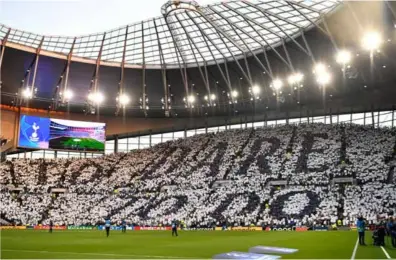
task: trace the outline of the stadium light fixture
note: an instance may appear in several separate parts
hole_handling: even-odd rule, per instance
[[[100,92],[95,92],[93,93],[89,93],[88,98],[91,102],[98,104],[102,103],[104,101],[104,97],[102,93]]]
[[[65,100],[69,101],[73,96],[74,95],[72,91],[68,89],[64,91],[63,95]]]
[[[204,98],[207,102],[208,99],[208,96],[206,95],[205,94]]]
[[[324,72],[326,72],[326,68],[325,64],[321,63],[317,63],[314,67],[314,74],[319,74],[319,75]]]
[[[272,87],[273,88],[278,91],[279,90],[282,88],[283,84],[283,83],[280,79],[277,79],[273,80],[273,81],[271,85]]]
[[[210,98],[213,102],[216,98],[216,95],[215,94],[212,94],[211,93]]]
[[[328,84],[331,80],[331,76],[329,72],[325,71],[319,74],[317,74],[317,78],[316,78],[318,83],[323,86]]]
[[[232,98],[237,98],[238,96],[238,92],[235,90],[234,89],[231,93]]]
[[[33,96],[32,89],[30,88],[25,88],[22,92],[22,96],[27,99],[31,99]]]
[[[288,79],[289,84],[291,85],[300,83],[303,79],[304,75],[302,73],[296,72],[298,73],[295,73],[289,76]]]
[[[130,100],[129,96],[125,94],[121,94],[117,99],[120,105],[122,106],[126,106],[130,101]]]
[[[252,94],[254,95],[258,95],[260,92],[261,91],[259,86],[258,85],[254,85],[253,87],[252,85]]]
[[[195,101],[195,96],[191,95],[190,96],[189,95],[187,99],[188,103],[193,104]]]
[[[379,48],[382,42],[382,38],[380,34],[377,32],[367,32],[363,37],[362,44],[364,49],[371,51],[372,51]]]
[[[344,65],[348,64],[351,60],[352,56],[350,52],[347,50],[341,50],[337,53],[336,58],[336,62],[342,65]]]

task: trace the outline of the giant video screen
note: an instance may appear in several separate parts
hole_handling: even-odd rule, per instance
[[[27,148],[46,149],[66,150],[87,151],[104,152],[105,144],[105,131],[106,127],[105,123],[92,122],[68,120],[38,117],[34,116],[22,115],[20,119],[19,144],[18,146]]]

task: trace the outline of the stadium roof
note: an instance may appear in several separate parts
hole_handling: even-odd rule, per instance
[[[112,63],[121,63],[125,52],[125,65],[132,67],[140,67],[144,65],[148,68],[164,67],[169,68],[177,68],[182,66],[193,67],[231,61],[270,49],[289,41],[293,41],[304,30],[320,22],[323,16],[335,9],[340,2],[336,1],[238,1],[233,0],[200,7],[195,1],[170,1],[163,5],[161,11],[163,16],[150,19],[102,33],[75,37],[49,36],[35,34],[11,28],[5,25],[0,24],[0,39],[4,39],[8,33],[7,44],[15,44],[26,47],[39,48],[41,43],[41,50],[65,57],[71,53],[73,57],[95,60],[100,56],[102,61]]]

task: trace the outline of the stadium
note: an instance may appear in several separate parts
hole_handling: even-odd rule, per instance
[[[0,168],[0,201],[1,259],[86,259],[90,258],[163,259],[396,259],[396,115],[396,1],[270,1],[254,0],[208,1],[170,0],[156,7],[154,3],[140,3],[150,9],[158,8],[158,15],[151,16],[142,11],[143,20],[96,33],[55,36],[15,27],[0,9],[1,160]],[[83,8],[83,1],[65,1],[63,12],[69,16],[68,10]],[[43,10],[54,3],[45,1],[38,5]],[[0,5],[11,11],[12,1]],[[86,20],[96,18],[93,12],[86,15]],[[14,10],[29,6],[27,1]],[[96,8],[100,11],[102,2],[98,1]]]

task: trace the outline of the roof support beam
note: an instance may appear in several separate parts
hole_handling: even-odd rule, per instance
[[[173,31],[172,25],[170,25],[167,19],[168,19],[168,16],[164,16],[164,19],[167,26],[171,35],[173,42],[173,43],[175,50],[175,56],[176,56],[179,67],[185,90],[186,96],[190,95],[189,94],[188,80],[186,70],[186,62],[183,57],[182,52],[178,45],[178,43],[174,36]],[[181,65],[180,60],[178,53],[179,53],[182,60],[183,60],[184,70],[184,72]]]
[[[292,37],[284,30],[283,30],[282,26],[280,26],[276,23],[274,21],[267,13],[263,8],[259,7],[255,6],[257,5],[247,4],[250,6],[257,9],[258,10],[273,24],[285,35],[299,47],[305,54],[309,55],[309,53]],[[264,29],[265,30],[270,30],[264,27],[264,26],[253,19],[241,13],[237,10],[232,10],[237,13],[241,16],[247,20]],[[225,3],[223,3],[223,5],[230,9],[232,9]],[[273,33],[275,32],[270,31]],[[275,35],[279,36],[278,34]]]
[[[103,36],[98,54],[96,61],[96,65],[89,89],[89,93],[93,92],[94,93],[98,93],[98,86],[99,74],[101,59],[103,50],[104,42],[106,37],[106,33],[104,33]],[[87,107],[85,111],[86,115],[88,113],[96,113],[96,109],[100,108],[99,107],[99,103],[96,103],[88,99],[88,96],[87,99]],[[97,116],[99,116],[99,113],[97,113]]]
[[[2,41],[1,51],[0,54],[0,88],[1,90],[2,82],[1,76],[2,72],[1,74],[2,68],[2,64],[5,50],[6,46],[6,43],[8,38],[11,31],[11,28],[9,28],[5,36]]]
[[[255,38],[251,37],[250,37],[250,34],[246,32],[243,28],[236,27],[233,23],[229,21],[229,19],[225,17],[221,14],[219,13],[210,6],[207,7],[210,9],[218,15],[228,23],[235,33],[240,39],[249,51],[253,56],[257,62],[261,67],[264,70],[269,74],[269,73],[268,69],[264,66],[260,60],[256,55],[250,48],[247,43],[243,40],[239,33],[237,32],[235,28],[236,28],[241,31],[246,35],[248,35],[249,37],[257,43],[262,46],[260,42],[258,42]]]
[[[198,29],[200,32],[208,49],[211,54],[212,57],[216,64],[223,79],[229,87],[231,90],[231,83],[226,77],[218,62],[213,53],[213,52],[208,43],[208,39],[212,45],[217,49],[219,53],[223,56],[224,62],[225,64],[227,61],[227,59],[223,53],[218,49],[217,45],[212,42],[211,38],[207,36],[203,30],[190,15],[188,12],[185,12],[187,15]]]
[[[314,22],[302,12],[297,8],[293,5],[301,6],[299,7],[307,8],[301,5],[294,2],[292,2],[285,0],[285,2],[289,5],[296,11],[312,24],[315,27],[319,28],[325,35],[329,36],[326,30],[325,30],[318,24],[317,24]],[[315,12],[321,14],[321,13],[315,10]]]
[[[146,87],[146,71],[145,54],[145,50],[144,29],[144,23],[143,20],[141,24],[142,36],[142,64],[142,92],[141,103],[144,114],[147,118],[147,105],[146,98],[147,100]]]
[[[125,65],[125,61],[126,51],[128,32],[129,26],[126,26],[126,30],[124,39],[124,43],[122,56],[121,67],[120,79],[118,89],[118,98],[117,107],[115,115],[117,116],[119,113],[120,109],[122,109],[123,108],[121,103],[120,102],[120,98],[124,93],[124,83]],[[125,116],[125,109],[123,109],[124,114]]]
[[[161,44],[159,37],[158,31],[155,19],[153,19],[156,34],[159,50],[160,56],[161,70],[162,78],[164,93],[164,101],[163,103],[165,112],[165,116],[169,117],[169,100],[168,102],[169,96],[169,90],[167,82],[166,71],[166,65],[162,49]]]
[[[202,12],[203,11],[197,13],[203,18],[217,31],[219,35],[221,34],[225,36],[227,39],[229,41],[236,47],[239,49],[244,56],[245,60],[246,65],[247,64],[246,57],[244,50],[220,28],[216,25]],[[247,74],[239,63],[234,54],[229,50],[228,46],[223,38],[224,37],[219,37],[228,50],[234,60],[244,76],[244,78],[245,76],[252,87],[253,85],[253,83],[251,77]],[[194,18],[189,17],[192,19]]]
[[[43,36],[38,47],[36,51],[36,58],[33,74],[32,84],[31,88],[32,86],[32,92],[34,87],[35,89],[35,85],[36,79],[37,71],[40,55],[41,50],[44,40],[45,37]]]
[[[202,70],[195,53],[192,44],[196,50],[199,50],[192,39],[191,38],[188,32],[183,25],[176,13],[175,16],[177,20],[181,25],[181,26],[183,29],[187,38],[188,43],[195,60],[202,79],[204,83],[208,93],[210,96],[211,91],[210,86],[208,79],[206,67],[206,64],[204,65],[206,77],[204,75]],[[198,51],[204,62],[205,60],[205,59],[203,55]]]
[[[279,58],[282,62],[284,62],[291,70],[291,66],[275,48],[274,49],[270,43],[268,43],[268,42],[254,26],[250,27],[254,30],[265,43]],[[241,16],[245,21],[247,23],[250,25],[250,24],[249,20],[245,16],[238,13],[234,10],[225,5],[229,10],[234,12]],[[253,37],[250,38],[252,39],[263,47],[263,48],[265,52],[265,47],[262,43],[258,41]],[[261,28],[268,31],[268,29],[260,25]],[[271,72],[270,74],[269,71],[265,71],[272,77],[273,76]],[[249,35],[249,33],[245,32],[245,34]],[[280,38],[283,38],[278,35],[276,35]],[[242,31],[242,30],[244,31],[243,29],[239,29]]]

